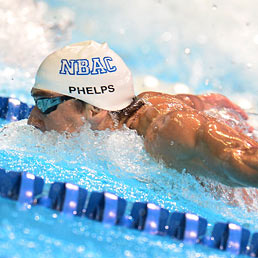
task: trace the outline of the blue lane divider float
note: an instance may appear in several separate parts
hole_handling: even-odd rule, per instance
[[[247,245],[250,237],[250,233],[249,230],[243,228],[238,225],[231,223],[216,223],[214,227],[212,232],[211,237],[206,237],[203,239],[203,243],[208,246],[210,247],[228,251],[234,254],[247,254],[248,250]],[[257,243],[258,245],[258,240]]]
[[[123,199],[111,193],[105,192],[101,193],[97,192],[92,192],[89,200],[85,214],[87,218],[103,222],[107,224],[115,225],[120,224],[120,222],[124,214],[126,206],[126,201]]]
[[[42,178],[34,176],[34,175],[29,173],[23,172],[22,173],[11,171],[7,173],[2,169],[0,169],[0,196],[2,197],[9,198],[15,200],[17,200],[22,203],[33,204],[35,197],[36,196],[42,193],[43,188],[44,184],[44,180]]]
[[[81,216],[83,211],[83,207],[87,196],[87,190],[81,188],[76,185],[68,183],[66,183],[56,182],[51,185],[49,192],[48,197],[40,197],[37,201],[38,204],[61,212],[66,214],[73,215]]]
[[[153,203],[148,203],[134,202],[129,216],[125,214],[127,201],[111,193],[103,192],[90,192],[73,184],[56,182],[50,185],[47,197],[43,195],[44,180],[41,178],[25,172],[7,172],[3,169],[0,169],[0,196],[11,199],[23,204],[40,205],[56,210],[71,216],[74,215],[83,217],[111,225],[118,225],[152,234],[170,237],[184,242],[188,244],[202,244],[209,247],[221,250],[227,251],[233,254],[245,254],[254,257],[258,257],[258,233],[254,233],[249,246],[248,245],[250,234],[249,230],[233,223],[216,223],[213,229],[211,236],[205,236],[207,227],[207,220],[194,214],[189,213],[175,212],[170,213],[167,209],[164,209]]]
[[[155,234],[164,235],[166,230],[166,225],[169,214],[168,210],[161,208],[155,204],[151,203],[145,203],[137,202],[133,204],[133,206],[131,212],[132,224],[131,222],[130,228],[141,230],[148,233]]]
[[[186,243],[193,244],[199,243],[200,239],[205,235],[207,226],[207,220],[194,214],[188,213],[174,212],[170,217],[169,221],[168,222],[168,229],[167,234],[177,239],[182,240]]]
[[[111,193],[103,192],[94,192],[90,193],[85,189],[73,184],[56,182],[49,186],[48,196],[44,196],[43,189],[45,184],[43,179],[26,172],[17,172],[13,171],[7,172],[3,169],[0,169],[0,196],[6,198],[19,201],[19,203],[33,205],[41,205],[71,216],[76,215],[111,225],[118,225],[152,234],[170,237],[184,242],[188,244],[201,244],[211,248],[227,251],[233,254],[245,254],[254,257],[258,257],[258,233],[253,233],[249,244],[250,231],[234,223],[216,223],[213,228],[211,236],[206,236],[207,220],[194,214],[189,213],[175,212],[170,213],[167,209],[162,208],[155,204],[137,202],[133,203],[130,215],[126,214],[127,201]],[[8,98],[0,97],[0,117],[9,121],[17,121],[28,117],[33,107],[12,98]]]

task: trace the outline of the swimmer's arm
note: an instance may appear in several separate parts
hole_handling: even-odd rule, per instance
[[[191,111],[176,111],[157,117],[151,124],[146,132],[145,139],[145,147],[148,152],[157,159],[163,160],[169,166],[181,170],[185,168],[195,174],[200,176],[215,178],[222,183],[233,186],[247,186],[258,187],[258,143],[233,129],[223,124],[217,122],[213,119],[208,119],[197,112]]]
[[[207,146],[208,152],[212,154],[214,158],[218,158],[221,163],[221,168],[227,177],[234,183],[238,184],[242,186],[247,186],[254,187],[258,188],[258,142],[252,139],[245,135],[238,132],[227,125],[221,124],[215,121],[210,121],[202,126],[202,131],[199,137],[203,143]]]

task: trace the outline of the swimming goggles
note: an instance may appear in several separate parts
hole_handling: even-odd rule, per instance
[[[68,100],[73,99],[72,97],[65,96],[50,98],[39,97],[33,96],[35,103],[35,104],[40,111],[45,115],[50,113],[56,110],[58,106],[59,105],[64,102]]]

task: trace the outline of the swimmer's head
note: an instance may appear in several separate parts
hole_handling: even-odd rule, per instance
[[[87,41],[69,45],[52,53],[43,61],[38,70],[33,91],[37,90],[44,90],[71,97],[82,101],[98,108],[110,111],[116,111],[124,108],[131,104],[134,96],[133,79],[130,71],[124,62],[115,52],[110,49],[106,43],[100,44],[94,41]]]
[[[114,113],[119,114],[129,106],[132,106],[135,100],[134,95],[133,82],[131,72],[119,56],[115,53],[105,44],[99,44],[93,41],[88,41],[80,43],[74,44],[65,47],[51,54],[43,61],[38,70],[34,87],[32,89],[31,94],[35,100],[35,106],[32,111],[27,123],[36,127],[42,131],[47,131],[54,130],[60,132],[72,132],[79,131],[86,121],[90,124],[91,128],[95,130],[113,129],[116,123],[111,115]]]

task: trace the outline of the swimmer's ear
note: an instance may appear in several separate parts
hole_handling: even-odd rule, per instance
[[[102,111],[102,109],[96,107],[91,105],[92,116],[94,116],[98,114],[98,113]]]
[[[102,109],[100,109],[90,104],[86,103],[83,101],[77,99],[75,100],[77,111],[78,109],[78,112],[82,113],[87,112],[85,113],[90,112],[91,114],[91,116],[93,116],[99,113]]]
[[[83,113],[85,110],[86,112],[86,109],[88,104],[80,100],[76,99],[73,101],[75,101],[76,107],[78,111],[78,112]]]
[[[98,114],[102,111],[103,111],[103,109],[98,108],[90,104],[86,104],[86,109],[85,107],[86,112],[90,112],[91,116],[92,117],[93,117]]]

